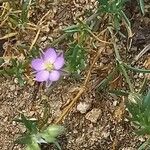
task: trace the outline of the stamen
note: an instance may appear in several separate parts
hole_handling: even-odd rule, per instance
[[[49,63],[50,62],[45,62],[45,64],[44,64],[47,71],[49,71],[53,70],[53,64]]]

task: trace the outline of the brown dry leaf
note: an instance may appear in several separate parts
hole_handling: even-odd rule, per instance
[[[148,69],[150,69],[150,56],[144,63],[144,67]]]
[[[124,98],[119,105],[119,107],[118,105],[114,113],[114,118],[115,118],[117,122],[121,122],[125,111]]]

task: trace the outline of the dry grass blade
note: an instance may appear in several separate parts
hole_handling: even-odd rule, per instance
[[[150,50],[150,44],[148,44],[136,57],[134,59],[135,62],[139,60],[144,54]]]
[[[39,28],[33,41],[32,42],[31,47],[30,45],[29,51],[32,49],[38,38],[41,30],[41,28]]]
[[[46,46],[48,47],[52,45],[53,46],[54,46],[58,43],[64,40],[68,35],[69,34],[65,33],[63,34],[57,39],[52,42],[52,44]],[[96,13],[92,15],[88,18],[83,21],[83,23],[88,24],[97,17],[99,16],[99,13]],[[77,27],[79,25],[74,25],[74,27]],[[103,41],[97,40],[101,42]]]
[[[48,14],[52,11],[48,11],[40,20],[38,23],[39,27],[39,28],[33,41],[32,42],[32,43],[29,49],[30,51],[32,49],[38,38],[41,31],[41,25],[45,22],[43,21],[47,15],[50,15]]]
[[[97,41],[107,44],[111,44],[111,42],[104,41],[102,40],[93,33],[92,31],[88,30],[88,31],[92,37],[93,36]]]
[[[57,124],[61,122],[64,117],[68,114],[71,109],[78,100],[81,95],[86,91],[86,87],[88,82],[90,78],[91,72],[97,60],[101,54],[104,49],[105,48],[101,48],[97,53],[95,59],[94,58],[93,62],[90,67],[86,78],[84,82],[79,91],[75,97],[71,102],[64,110],[60,116],[55,122]]]
[[[0,38],[0,40],[1,40],[5,39],[10,38],[17,35],[17,32],[14,32],[7,34],[4,36]]]

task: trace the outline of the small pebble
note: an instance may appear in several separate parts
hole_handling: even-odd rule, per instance
[[[139,73],[139,78],[143,78],[144,77],[143,73]]]
[[[103,132],[102,135],[105,139],[109,137],[110,136],[110,132]]]
[[[89,109],[90,108],[90,104],[84,102],[80,102],[77,106],[77,110],[82,114],[86,113]]]
[[[117,103],[119,102],[115,101],[113,102],[113,106],[117,106]]]
[[[15,85],[11,85],[13,86],[10,86],[10,90],[13,91],[15,90]]]
[[[85,117],[86,119],[91,121],[92,123],[96,123],[99,118],[101,117],[102,113],[101,109],[94,108],[89,112],[87,113]]]

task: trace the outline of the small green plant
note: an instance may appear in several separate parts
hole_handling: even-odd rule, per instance
[[[145,135],[149,136],[150,134],[150,89],[147,94],[144,95],[140,94],[134,93],[129,94],[128,99],[127,107],[131,116],[130,120],[134,123],[137,127],[136,133],[139,135],[145,136]],[[149,145],[150,143],[150,142],[148,143]]]
[[[68,62],[67,60],[68,65],[67,66],[69,71],[73,73],[81,73],[79,72],[85,68],[85,50],[83,46],[78,44],[79,43],[74,43],[70,44],[70,47],[66,55],[67,57]]]
[[[28,15],[29,9],[31,5],[32,0],[22,0],[24,1],[19,2],[21,1],[16,2],[18,1],[12,3],[11,1],[8,2],[9,6],[13,7],[12,8],[10,12],[9,11],[8,19],[10,23],[11,23],[14,28],[17,27],[22,28],[22,30],[25,26],[27,22],[28,24]],[[18,11],[18,12],[15,10],[20,9],[21,11],[22,12]]]
[[[141,135],[146,135],[144,134],[150,135],[150,89],[149,91],[146,95],[136,94],[135,93],[129,94],[128,99],[129,99],[129,103],[127,105],[129,111],[131,115],[131,119],[135,124],[139,126],[139,128],[137,132],[137,133]]]
[[[89,21],[81,21],[77,19],[78,23],[77,25],[70,26],[64,30],[65,34],[63,35],[68,35],[68,48],[65,54],[66,64],[65,64],[70,73],[75,73],[79,74],[85,68],[87,61],[87,54],[86,46],[92,44],[95,45],[92,41],[90,44],[87,41],[91,34],[95,35],[92,30],[96,22],[94,23],[96,19],[98,20],[101,16],[104,17],[105,21],[101,23],[102,30],[108,31],[108,36],[112,35],[111,36],[111,41],[113,45],[114,49],[114,53],[116,65],[106,78],[97,86],[102,89],[106,89],[109,82],[113,80],[115,74],[121,75],[125,80],[129,87],[125,90],[115,89],[111,92],[122,96],[128,96],[129,101],[127,105],[132,120],[138,128],[136,132],[140,135],[150,135],[150,90],[147,95],[141,94],[142,92],[139,92],[140,94],[134,93],[134,86],[132,85],[129,73],[132,71],[139,73],[150,73],[150,70],[140,69],[131,66],[124,62],[121,57],[116,41],[116,35],[120,29],[122,22],[127,26],[127,30],[131,29],[130,21],[126,15],[124,8],[128,0],[97,0],[99,3],[99,7],[95,14],[99,17],[94,17],[96,18]],[[41,56],[39,49],[34,47],[38,38],[41,34],[43,28],[41,23],[37,23],[37,25],[31,22],[32,18],[30,15],[30,9],[34,12],[35,6],[38,2],[34,0],[19,0],[15,1],[3,0],[7,2],[1,10],[2,14],[0,18],[2,22],[1,26],[5,27],[2,33],[5,33],[2,39],[10,39],[10,42],[12,37],[18,37],[15,39],[20,40],[19,38],[23,37],[30,34],[28,31],[29,30],[37,31],[35,37],[32,42],[30,48],[27,41],[20,42],[25,44],[24,47],[20,46],[20,52],[17,46],[18,53],[24,53],[24,57],[25,57],[23,61],[16,58],[12,58],[7,66],[3,65],[0,69],[0,74],[7,74],[16,78],[17,78],[21,86],[25,83],[23,78],[26,74],[27,69],[30,72],[29,66],[31,61],[31,68],[35,71],[33,71],[35,78],[36,82],[46,82],[47,87],[51,85],[53,81],[58,81],[63,70],[62,68],[64,64],[64,56],[60,53],[51,48],[47,51],[42,51]],[[22,114],[20,119],[14,119],[18,122],[22,123],[26,128],[26,132],[16,141],[19,143],[25,145],[26,150],[40,150],[40,144],[44,144],[51,143],[55,145],[60,150],[62,150],[56,138],[64,132],[64,127],[59,125],[52,125],[46,126],[47,122],[45,121],[40,124],[40,120],[34,120],[28,119]],[[144,0],[137,0],[139,4],[142,13],[144,16]],[[6,62],[4,59],[0,60],[0,65]],[[102,41],[98,36],[94,36],[99,40],[96,41]],[[99,47],[95,46],[97,51]],[[46,20],[38,22],[46,22]],[[90,48],[94,48],[91,45]],[[47,117],[43,118],[47,120]],[[105,40],[107,40],[107,36]],[[55,40],[59,42],[59,40]],[[106,43],[105,41],[102,42]]]
[[[64,131],[64,127],[59,125],[50,125],[47,127],[43,127],[45,128],[40,130],[38,127],[38,121],[36,120],[27,119],[22,113],[21,118],[22,119],[16,119],[14,120],[21,123],[26,127],[27,131],[17,140],[16,139],[16,143],[23,144],[25,145],[25,149],[28,150],[40,150],[40,144],[44,143],[45,144],[50,143],[55,144],[58,149],[61,150],[61,148],[58,142],[57,141],[57,137],[63,133]]]
[[[125,13],[124,12],[125,2],[126,4],[127,0],[98,0],[99,4],[100,4],[99,11],[106,14],[109,14],[110,22],[112,22],[115,28],[115,29],[119,30],[120,29],[120,25],[123,18],[128,25],[129,26],[130,26],[130,22]]]
[[[73,42],[70,42],[68,52],[67,50],[66,56],[67,66],[68,70],[72,73],[76,73],[78,74],[85,68],[86,64],[86,51],[84,46],[88,35],[88,30],[90,30],[88,26],[85,24],[84,24],[79,20],[78,19],[79,24],[80,25],[76,26],[69,27],[64,30],[66,33],[75,34],[77,35],[77,39],[73,39]]]
[[[18,82],[20,86],[23,86],[25,82],[23,78],[23,77],[25,70],[26,64],[21,61],[17,60],[19,59],[13,58],[15,59],[11,59],[9,63],[10,63],[10,64],[9,68],[8,66],[6,67],[2,67],[0,70],[0,75],[4,75],[5,76],[9,75],[14,77],[18,79]]]

